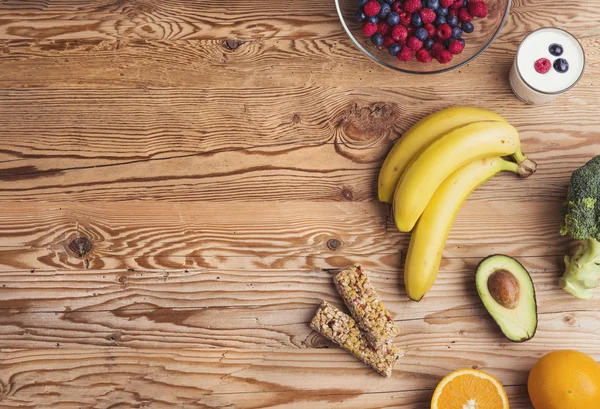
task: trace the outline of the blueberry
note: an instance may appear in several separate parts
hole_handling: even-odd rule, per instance
[[[401,49],[401,46],[397,44],[392,44],[389,48],[389,52],[392,56],[396,56],[400,53]]]
[[[559,58],[555,60],[553,65],[555,70],[560,73],[566,73],[569,69],[569,64],[567,60],[563,58]]]
[[[432,10],[437,10],[440,6],[440,1],[438,0],[427,0],[427,8],[434,9]]]
[[[467,44],[466,43],[464,39],[462,38],[458,38],[457,40],[462,43],[463,47]]]
[[[553,43],[555,44],[550,45],[549,50],[550,54],[557,57],[562,55],[564,51],[563,46],[559,44]]]
[[[383,0],[385,4],[386,3],[390,5],[391,5],[396,1],[394,0]]]
[[[455,26],[458,25],[458,20],[457,16],[450,16],[448,17],[447,18],[447,23],[451,25],[451,26]]]
[[[429,0],[421,0],[422,9],[423,8],[427,8],[427,1]]]
[[[436,17],[435,21],[435,25],[438,26],[446,23],[447,21],[445,17],[440,15]],[[361,21],[360,19],[359,21]]]
[[[424,41],[423,47],[428,50],[431,49],[431,48],[435,42],[433,39],[428,38],[428,39]]]
[[[365,7],[363,6],[370,0],[358,0],[357,3],[359,8]]]
[[[362,22],[365,21],[366,17],[366,16],[362,10],[358,10],[356,14],[356,19],[358,22]]]
[[[462,25],[462,30],[466,33],[472,33],[474,30],[474,25],[470,22],[463,22]]]
[[[455,40],[451,38],[444,40],[444,46],[447,48],[449,48],[450,44]]]
[[[452,29],[452,37],[456,39],[462,37],[463,32],[461,28],[456,26],[455,25]]]
[[[379,14],[377,15],[380,19],[384,19],[391,11],[391,7],[390,5],[386,3],[382,3],[381,6]]]
[[[376,33],[371,36],[371,40],[374,45],[379,46],[383,45],[384,39],[384,38],[380,33]]]
[[[387,21],[388,25],[393,26],[398,25],[400,21],[400,17],[398,13],[394,12],[390,12],[387,17]]]
[[[423,41],[427,40],[429,35],[426,29],[421,27],[416,30],[415,35],[419,40]]]
[[[368,16],[365,21],[376,24],[380,21],[379,20],[377,16]]]
[[[444,16],[444,17],[448,15],[448,8],[445,8],[441,7],[435,11],[438,16]]]
[[[413,13],[411,21],[412,21],[412,25],[416,27],[420,27],[424,24],[423,23],[422,19],[419,13]]]

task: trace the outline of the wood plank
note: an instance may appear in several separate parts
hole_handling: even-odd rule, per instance
[[[50,312],[54,313],[79,312],[120,311],[124,314],[134,314],[136,309],[162,311],[215,308],[210,314],[222,314],[247,309],[247,313],[261,315],[263,311],[281,310],[296,316],[292,322],[302,322],[323,299],[338,304],[339,298],[331,280],[335,271],[311,268],[295,269],[257,268],[247,264],[245,269],[220,269],[147,271],[143,270],[30,271],[3,272],[0,276],[0,309],[14,313],[31,313]],[[473,276],[479,258],[444,260],[435,284],[425,299],[418,303],[410,301],[405,295],[401,270],[397,267],[386,267],[372,258],[355,258],[371,271],[371,278],[386,304],[397,320],[402,321],[428,318],[443,319],[482,314],[482,307],[473,284]],[[532,275],[536,286],[540,313],[580,311],[597,306],[597,302],[585,301],[574,298],[558,288],[558,279],[565,268],[560,257],[518,257]]]
[[[341,202],[369,202],[377,200],[376,184],[380,167],[391,144],[384,134],[371,134],[380,144],[361,147],[361,141],[355,147],[349,139],[347,143],[337,143],[337,137],[343,138],[342,133],[335,131],[336,142],[300,146],[293,144],[219,151],[152,159],[132,159],[117,158],[117,152],[110,159],[86,158],[87,153],[64,149],[57,159],[51,158],[58,149],[49,150],[38,159],[32,158],[0,162],[0,202],[37,202],[41,197],[48,202],[118,202],[135,200],[169,202],[280,202],[284,201]],[[566,125],[547,138],[537,130],[531,133],[526,128],[523,132],[523,143],[528,154],[539,163],[538,172],[524,181],[511,174],[499,175],[474,193],[473,201],[496,201],[500,198],[507,201],[564,201],[572,172],[600,152],[600,143],[592,125],[581,130],[581,135]],[[147,154],[168,155],[166,145],[149,145]],[[122,155],[133,154],[137,145],[122,149]],[[111,149],[116,152],[121,143],[116,136]],[[225,138],[217,138],[216,146],[225,143]],[[551,150],[545,150],[550,144],[554,146]],[[15,156],[13,149],[7,155]],[[33,150],[27,155],[36,156]],[[555,127],[549,126],[546,133]]]
[[[27,173],[25,169],[35,165],[37,171],[47,171],[186,156],[202,153],[206,154],[255,147],[293,144],[300,145],[331,143],[342,145],[336,149],[356,151],[362,161],[371,156],[380,161],[392,143],[421,118],[440,109],[457,104],[447,93],[435,99],[389,88],[383,89],[370,88],[352,89],[301,87],[296,88],[242,89],[136,89],[94,90],[44,89],[0,90],[0,107],[5,115],[0,116],[0,163],[3,177],[16,176]],[[558,104],[525,110],[519,105],[508,105],[501,101],[490,101],[485,107],[503,115],[521,131],[526,151],[532,154],[550,151],[546,155],[563,156],[589,152],[597,141],[593,105],[562,106]],[[600,97],[590,90],[589,102],[600,101]],[[572,152],[560,152],[561,148],[578,149]],[[532,114],[536,116],[536,124],[531,123]],[[556,122],[557,116],[561,116],[561,123]],[[16,162],[27,159],[31,162]],[[135,110],[125,108],[136,106]]]
[[[89,348],[111,346],[134,348],[231,348],[235,349],[321,348],[328,342],[309,328],[309,323],[318,305],[312,308],[269,307],[247,308],[160,308],[150,303],[138,303],[107,311],[23,312],[13,309],[4,312],[0,318],[0,347],[5,348]],[[471,346],[476,347],[491,346],[495,348],[520,350],[547,345],[568,350],[573,347],[573,339],[577,339],[577,348],[597,346],[600,335],[600,318],[597,313],[600,302],[579,303],[586,311],[573,311],[540,313],[538,330],[534,338],[524,346],[515,346],[502,335],[487,313],[473,304],[474,315],[450,316],[464,311],[445,310],[425,316],[424,319],[397,320],[402,333],[394,342],[408,352],[430,347]],[[544,292],[539,300],[540,304],[548,303]],[[551,297],[564,297],[555,289]]]
[[[266,1],[261,3],[232,0],[215,7],[215,3],[205,0],[191,2],[183,0],[172,0],[166,3],[156,0],[145,0],[141,2],[122,2],[109,0],[97,1],[81,1],[76,4],[68,1],[36,1],[24,3],[19,1],[3,1],[0,10],[0,38],[5,39],[33,38],[37,39],[126,38],[151,39],[256,38],[280,36],[287,38],[325,36],[341,29],[333,3],[311,0],[300,3],[290,0],[281,1],[276,4]]]
[[[516,38],[501,37],[476,60],[458,70],[421,79],[416,77],[393,73],[370,60],[359,51],[348,38],[338,35],[332,38],[311,40],[305,38],[294,40],[268,39],[235,43],[234,49],[224,41],[210,40],[163,41],[153,40],[0,40],[0,86],[4,88],[49,87],[84,89],[96,87],[109,88],[136,88],[144,90],[160,87],[197,88],[255,88],[294,87],[391,88],[414,91],[409,94],[417,100],[435,102],[440,97],[448,102],[456,102],[456,96],[464,92],[465,84],[469,84],[469,101],[483,101],[509,108],[511,104],[499,104],[509,97],[513,104],[524,107],[513,95],[508,84],[508,75],[517,47],[525,33],[516,34],[504,29]],[[598,96],[593,91],[593,77],[598,74],[599,39],[594,30],[584,30],[579,36],[586,53],[588,64],[580,85],[561,97],[563,108],[586,107],[582,100],[597,100]],[[528,107],[528,111],[543,113],[541,107]]]
[[[528,370],[545,351],[538,350],[518,351],[462,349],[449,350],[422,349],[417,356],[409,354],[402,359],[402,367],[397,369],[390,379],[384,380],[341,351],[334,349],[295,350],[277,351],[254,350],[234,351],[221,349],[201,350],[158,350],[154,349],[132,350],[113,348],[90,350],[54,348],[50,349],[3,352],[0,362],[3,389],[2,404],[8,407],[68,407],[105,407],[134,402],[139,406],[168,407],[220,407],[227,406],[254,407],[296,407],[303,403],[325,407],[356,407],[356,403],[365,403],[367,408],[394,407],[412,407],[415,402],[427,402],[431,395],[432,389],[443,376],[458,366],[483,368],[496,376],[508,386],[509,398],[516,408],[528,408],[524,387]],[[598,346],[583,350],[596,357],[600,356]]]
[[[279,37],[288,38],[324,38],[343,32],[333,2],[310,0],[299,2],[286,0],[275,3],[264,1],[250,3],[239,0],[231,0],[217,7],[207,0],[190,2],[183,0],[172,0],[166,3],[155,0],[145,0],[141,2],[81,1],[76,4],[62,0],[21,2],[17,0],[9,0],[0,4],[0,39],[117,39],[126,38],[163,40],[168,39],[188,39],[227,38],[246,39]],[[569,0],[557,3],[552,0],[541,0],[536,2],[535,6],[526,0],[513,1],[510,15],[503,32],[509,34],[520,34],[541,26],[569,27],[571,31],[584,31],[595,28],[600,15],[592,0],[577,1]]]
[[[325,266],[336,268],[348,265],[350,260],[362,257],[390,255],[389,264],[397,266],[400,252],[408,247],[409,236],[396,231],[387,215],[388,207],[377,203],[313,203],[299,202],[273,203],[266,206],[255,203],[223,203],[165,204],[140,202],[81,204],[62,203],[52,204],[31,204],[6,202],[0,217],[0,265],[4,270],[19,269],[96,269],[129,268],[181,268],[206,267],[205,261],[211,259],[224,268],[228,258],[245,257],[246,266],[285,268],[288,260],[296,262],[299,257],[310,266],[309,258],[320,258]],[[569,238],[559,236],[561,202],[520,202],[518,206],[507,206],[501,201],[491,202],[468,202],[461,211],[452,230],[444,253],[446,257],[484,257],[491,253],[501,253],[532,256],[560,256],[568,253],[574,243]],[[86,237],[94,247],[83,258],[68,249],[75,237]],[[179,258],[179,264],[188,257],[197,260],[191,266],[170,264]],[[124,265],[125,260],[136,260],[137,265]]]

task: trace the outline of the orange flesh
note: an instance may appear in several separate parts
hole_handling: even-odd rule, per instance
[[[451,380],[445,385],[441,394],[437,402],[437,409],[505,409],[504,403],[497,385],[493,381],[470,374],[465,374],[458,376]]]

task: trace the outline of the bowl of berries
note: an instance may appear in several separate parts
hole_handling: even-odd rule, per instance
[[[509,14],[511,0],[335,0],[337,10],[344,29],[355,44],[363,53],[380,64],[397,71],[416,74],[431,74],[444,72],[460,67],[476,58],[487,49],[499,34]]]

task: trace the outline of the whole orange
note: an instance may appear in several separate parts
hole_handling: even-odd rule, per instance
[[[549,353],[540,359],[531,370],[528,380],[528,390],[530,399],[535,409],[600,409],[600,365],[591,357],[577,351],[569,350],[562,350]]]

